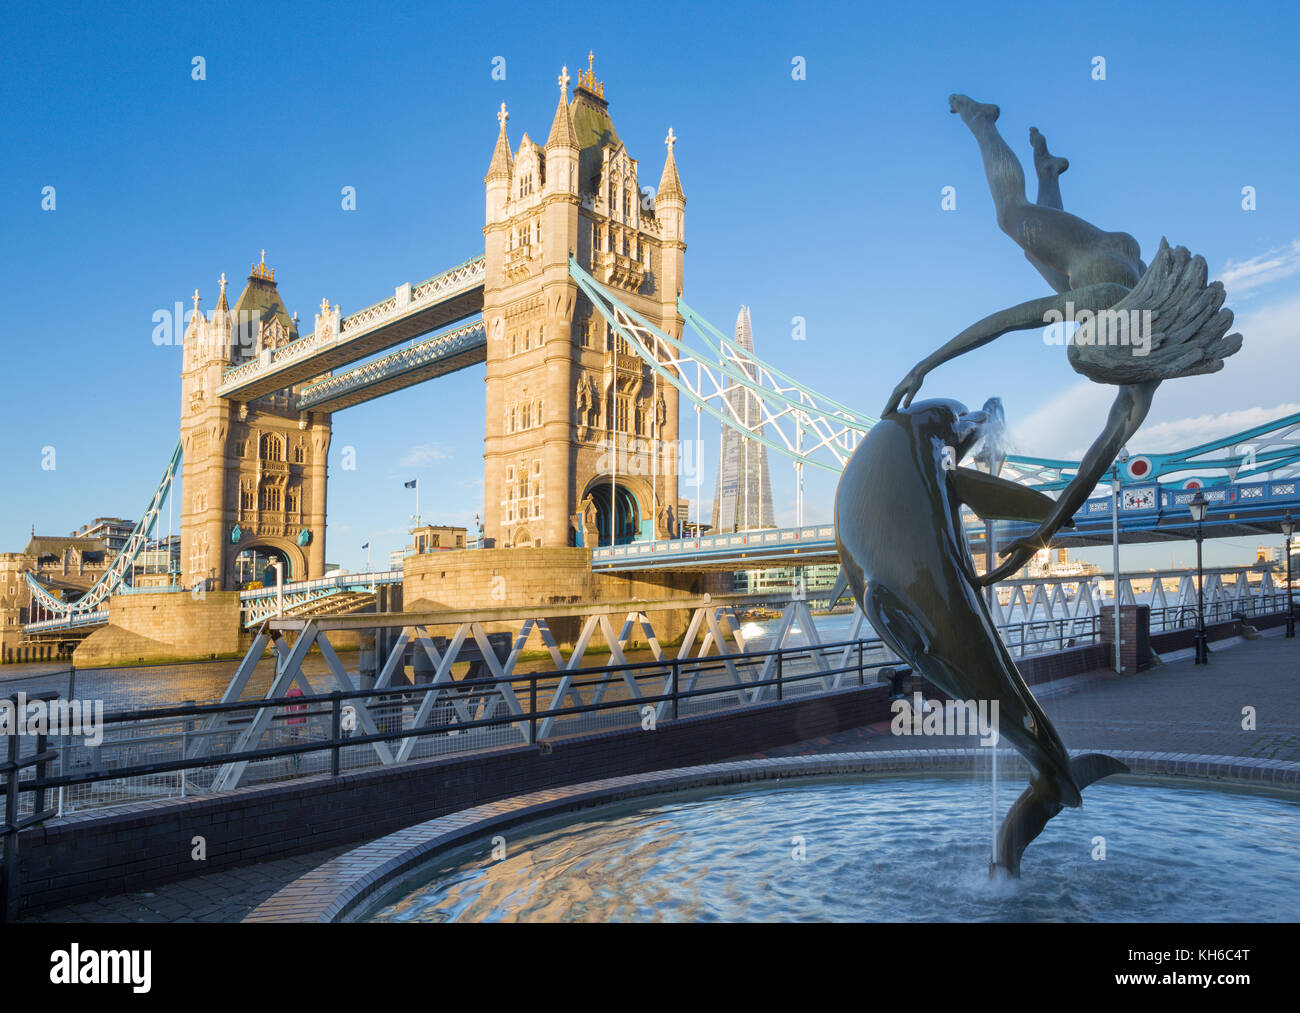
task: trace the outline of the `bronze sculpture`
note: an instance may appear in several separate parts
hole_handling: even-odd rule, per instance
[[[1121,762],[1097,752],[1070,759],[1063,742],[1020,675],[987,609],[966,544],[960,510],[963,502],[983,518],[1039,522],[1052,510],[1054,502],[1039,492],[980,471],[959,467],[961,459],[1000,421],[988,411],[969,412],[956,401],[928,400],[889,414],[872,428],[847,464],[837,490],[834,517],[843,577],[879,637],[918,672],[958,701],[996,703],[997,729],[1025,758],[1031,770],[1030,784],[1005,817],[999,832],[996,867],[1016,876],[1024,849],[1063,806],[1081,806],[1081,790],[1098,778],[1128,770]]]
[[[1009,811],[1000,828],[993,866],[1017,875],[1024,849],[1063,807],[1082,805],[1081,790],[1099,778],[1128,769],[1114,758],[1096,752],[1070,759],[1062,741],[1021,676],[989,613],[980,589],[1018,570],[1078,509],[1148,414],[1154,392],[1164,379],[1217,371],[1242,346],[1240,334],[1227,334],[1233,320],[1221,282],[1208,283],[1205,259],[1163,242],[1150,266],[1143,263],[1137,241],[1127,233],[1107,232],[1063,210],[1058,179],[1069,163],[1052,155],[1038,129],[1030,129],[1039,186],[1037,202],[1028,203],[1022,167],[996,129],[999,109],[956,94],[948,100],[978,141],[1000,225],[1058,294],[999,311],[975,323],[914,367],[893,392],[881,416],[847,464],[836,492],[835,527],[842,575],[881,640],[928,680],[962,703],[997,702],[999,732],[1026,758],[1031,782]],[[1105,428],[1086,453],[1074,477],[1056,500],[995,476],[1001,453],[1001,405],[995,399],[977,413],[947,399],[911,403],[927,372],[1010,331],[1033,329],[1069,318],[1080,325],[1070,338],[1070,366],[1094,381],[1119,387]],[[986,520],[1005,519],[1037,524],[1035,533],[1005,548],[1003,564],[977,576],[966,542],[960,513],[963,502]],[[961,459],[984,438],[987,473],[959,467]]]
[[[1058,178],[1069,162],[1051,155],[1040,132],[1030,128],[1039,188],[1036,204],[1027,202],[1022,165],[997,131],[998,107],[953,94],[949,110],[960,115],[979,145],[1000,228],[1022,247],[1026,256],[1058,294],[998,311],[972,325],[913,368],[893,392],[882,415],[909,404],[929,371],[1010,331],[1039,328],[1068,314],[1087,319],[1072,338],[1068,353],[1072,368],[1095,381],[1120,388],[1104,429],[1086,453],[1075,476],[1033,534],[1004,548],[1005,562],[979,579],[988,585],[1019,570],[1079,508],[1147,415],[1156,388],[1165,379],[1214,372],[1241,347],[1241,334],[1227,334],[1234,316],[1222,306],[1225,296],[1221,282],[1208,283],[1205,259],[1163,242],[1149,269],[1142,261],[1137,241],[1125,232],[1106,232],[1063,209]],[[1142,345],[1109,342],[1122,327],[1125,335],[1142,326],[1148,320],[1151,329]]]

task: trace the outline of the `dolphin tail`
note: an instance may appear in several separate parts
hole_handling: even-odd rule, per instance
[[[990,877],[999,869],[1012,876],[1019,876],[1021,858],[1026,847],[1042,832],[1048,821],[1059,813],[1064,806],[1059,799],[1057,790],[1049,778],[1035,776],[1007,813],[999,830],[997,861],[990,864]],[[1080,791],[1103,777],[1130,771],[1124,763],[1103,753],[1087,753],[1070,760],[1071,775]]]

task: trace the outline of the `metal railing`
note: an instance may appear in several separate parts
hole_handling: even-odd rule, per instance
[[[1047,617],[1021,620],[998,625],[1004,640],[1017,658],[1053,650],[1064,650],[1085,644],[1101,642],[1101,615],[1082,615],[1075,617]],[[1207,626],[1241,617],[1249,618],[1284,613],[1287,605],[1287,594],[1282,592],[1254,596],[1239,600],[1221,599],[1205,603],[1205,622]],[[1181,604],[1159,609],[1151,609],[1149,632],[1155,634],[1196,628],[1198,621],[1198,607],[1194,604]]]
[[[47,766],[58,758],[58,751],[47,749],[47,736],[41,732],[34,737],[34,750],[26,758],[21,755],[22,743],[18,723],[15,719],[6,736],[6,755],[0,766],[0,773],[5,774],[3,820],[0,824],[0,841],[3,845],[4,862],[0,869],[0,923],[16,920],[18,900],[18,858],[17,835],[19,831],[43,822],[56,814],[45,807],[48,789],[42,785],[47,779]],[[19,816],[19,800],[24,791],[32,793],[31,810],[24,816]],[[57,699],[57,692],[33,694],[30,700],[43,701]],[[36,776],[23,784],[22,771],[33,768]],[[18,698],[13,696],[14,713],[17,713]]]
[[[877,637],[688,658],[653,660],[624,664],[401,685],[385,689],[124,710],[105,716],[103,742],[93,748],[73,739],[50,736],[57,749],[58,778],[46,780],[46,786],[59,791],[59,813],[209,792],[217,779],[201,772],[241,760],[255,764],[249,778],[261,782],[289,779],[341,767],[355,769],[389,762],[368,746],[375,742],[398,742],[402,761],[475,751],[636,725],[644,706],[656,704],[656,718],[765,701],[772,691],[783,699],[791,685],[801,692],[839,689],[846,674],[857,680],[899,660]],[[1010,650],[1018,658],[1100,642],[1102,620],[1097,616],[1016,621],[1000,628]],[[335,735],[326,721],[334,702],[359,701],[383,731],[372,735]],[[1206,625],[1234,618],[1281,613],[1287,604],[1283,593],[1243,602],[1219,602],[1206,605]],[[1198,615],[1193,605],[1151,611],[1151,633],[1194,628]],[[233,750],[240,736],[266,708],[274,710],[269,731],[253,750]],[[438,697],[419,713],[429,693]]]

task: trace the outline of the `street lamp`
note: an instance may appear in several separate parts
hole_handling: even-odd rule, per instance
[[[1292,594],[1291,551],[1291,540],[1294,530],[1294,522],[1289,512],[1287,512],[1281,524],[1281,530],[1285,537],[1287,599],[1286,630],[1285,637],[1294,639],[1295,633],[1295,623]]]
[[[1120,451],[1112,468],[1112,505],[1113,585],[1114,653],[1114,666],[1117,674],[1122,674],[1120,602],[1119,514],[1121,506],[1121,482],[1119,465],[1126,464],[1130,456],[1125,445]]]
[[[1208,660],[1208,650],[1204,620],[1202,557],[1203,525],[1208,503],[1199,489],[1188,505],[1191,516],[1196,523],[1198,610],[1198,623],[1195,644],[1195,664],[1206,664]]]

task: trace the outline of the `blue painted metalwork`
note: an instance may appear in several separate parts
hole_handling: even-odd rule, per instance
[[[775,566],[799,563],[802,557],[835,557],[836,550],[833,524],[715,534],[693,538],[644,541],[593,550],[592,567],[597,570],[672,568],[685,565],[706,565],[724,562],[749,565],[760,562]]]
[[[680,539],[661,539],[593,550],[592,567],[597,570],[670,569],[728,563],[740,568],[761,563],[774,567],[836,560],[837,556],[832,525],[807,525],[793,528],[767,529]],[[1300,517],[1300,478],[1260,482],[1207,485],[1199,490],[1209,502],[1203,529],[1209,537],[1277,532],[1287,512]],[[1123,487],[1121,496],[1122,540],[1128,543],[1191,538],[1194,530],[1187,505],[1198,490],[1147,484]],[[1052,545],[1109,544],[1112,537],[1111,498],[1108,494],[1087,500],[1074,516],[1075,529],[1062,529],[1053,540]],[[970,511],[962,512],[966,537],[974,544],[985,537],[984,523]],[[1015,538],[1032,533],[1035,525],[999,521],[999,539]]]
[[[24,633],[29,635],[57,630],[77,628],[107,622],[109,614],[107,610],[102,610],[68,617],[52,619],[27,624],[23,626]]]
[[[763,426],[780,417],[782,405],[796,411],[802,431],[819,422],[831,422],[860,436],[877,420],[824,395],[739,347],[679,297],[677,305],[685,324],[704,343],[702,353],[657,328],[583,270],[571,256],[570,275],[629,347],[700,409],[786,457],[833,472],[843,469],[842,453],[832,463],[815,460],[805,450],[752,431],[710,403],[711,397],[693,387],[682,366],[692,362],[720,374],[724,382],[746,388],[771,412]],[[1257,474],[1300,473],[1300,416],[1299,412],[1183,451],[1137,455],[1146,471],[1120,475],[1121,481],[1155,481],[1163,477],[1216,468],[1226,472],[1218,481],[1231,480],[1244,470]],[[1079,469],[1076,461],[1017,455],[1007,457],[1006,476],[1046,490],[1064,488]],[[646,338],[660,350],[668,349],[671,368],[666,368],[647,345]]]
[[[402,585],[404,570],[397,570],[338,573],[313,580],[286,583],[279,589],[271,586],[244,591],[239,594],[243,626],[253,628],[269,617],[275,615],[281,601],[286,615],[317,604],[328,598],[343,594],[372,593],[378,585]]]
[[[347,394],[355,393],[473,350],[482,349],[486,355],[486,326],[481,317],[470,322],[417,341],[410,346],[312,384],[300,393],[297,403],[298,411],[309,410]]]
[[[32,596],[45,610],[54,612],[67,619],[44,620],[39,624],[24,624],[24,630],[28,631],[39,625],[44,629],[52,628],[47,624],[62,622],[68,626],[85,624],[71,620],[103,612],[103,622],[108,614],[102,610],[102,604],[121,587],[152,534],[162,506],[170,493],[182,459],[182,444],[178,441],[161,480],[135,528],[104,574],[75,602],[67,603],[49,593],[29,571],[25,576]]]
[[[302,366],[324,356],[327,368],[357,359],[410,336],[410,331],[394,340],[382,340],[383,332],[402,329],[398,325],[418,319],[433,308],[482,290],[485,274],[485,258],[480,255],[415,285],[402,286],[394,295],[340,320],[337,333],[307,334],[274,349],[265,349],[258,357],[225,370],[218,392],[222,397],[238,398],[252,390],[256,396],[282,372],[303,379]],[[453,316],[466,316],[469,312],[456,312]],[[422,325],[418,331],[433,329]]]

